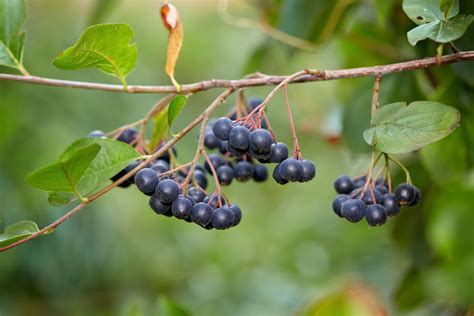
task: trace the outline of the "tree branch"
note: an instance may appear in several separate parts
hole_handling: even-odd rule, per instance
[[[465,61],[474,60],[474,51],[467,51],[443,56],[439,61],[436,57],[426,58],[391,64],[377,66],[335,70],[307,70],[308,74],[291,80],[289,83],[298,83],[318,81],[327,81],[348,78],[372,76],[432,67]],[[121,85],[117,85],[53,79],[35,76],[26,76],[7,74],[0,74],[0,80],[21,82],[42,85],[61,87],[129,93],[179,93],[173,85],[160,86],[130,85],[126,89]],[[235,90],[240,88],[270,85],[277,85],[289,77],[287,76],[260,75],[256,78],[249,78],[237,80],[219,80],[215,79],[182,85],[180,93],[190,93],[217,88],[231,88]]]

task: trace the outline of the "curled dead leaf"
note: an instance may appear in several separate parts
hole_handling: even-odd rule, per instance
[[[169,33],[168,41],[167,54],[167,59],[165,69],[166,74],[167,74],[175,87],[176,87],[179,93],[180,90],[180,86],[177,82],[174,77],[174,71],[179,55],[182,46],[183,38],[183,29],[181,21],[179,15],[178,11],[174,5],[168,3],[164,3],[160,8],[160,12],[164,26],[168,29]]]

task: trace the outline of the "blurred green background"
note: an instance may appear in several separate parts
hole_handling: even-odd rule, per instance
[[[381,104],[398,101],[435,100],[457,107],[463,114],[462,126],[445,140],[403,157],[416,184],[423,189],[424,201],[419,207],[407,209],[382,227],[370,228],[365,222],[351,224],[333,215],[330,204],[335,195],[331,183],[340,174],[360,175],[368,166],[368,146],[364,144],[361,133],[369,124],[372,78],[354,79],[290,86],[289,92],[304,157],[314,160],[318,169],[317,179],[311,183],[280,186],[275,183],[236,183],[224,190],[244,211],[243,223],[228,231],[207,231],[188,223],[154,215],[148,206],[148,199],[135,189],[115,189],[74,216],[52,233],[0,255],[0,315],[176,315],[181,308],[193,315],[384,315],[377,305],[382,305],[389,315],[471,315],[474,304],[474,172],[474,62],[387,76],[382,81]],[[218,15],[217,0],[178,0],[172,2],[178,7],[184,24],[185,40],[175,77],[183,83],[213,78],[234,79],[255,71],[274,74],[288,74],[304,68],[327,69],[372,65],[435,55],[436,44],[423,41],[415,49],[406,42],[406,32],[414,26],[401,9],[401,1],[326,1],[292,0],[230,1],[230,14],[266,23],[316,45],[311,52],[290,47],[253,28],[240,28],[224,22]],[[31,171],[54,160],[69,143],[95,129],[109,130],[141,118],[157,99],[158,95],[134,95],[55,88],[0,81],[0,228],[21,219],[34,219],[41,227],[61,216],[68,209],[49,206],[44,193],[29,187],[24,178]],[[94,70],[71,72],[57,70],[50,61],[61,51],[74,43],[85,27],[93,23],[129,23],[134,30],[139,53],[137,67],[127,80],[131,84],[169,84],[164,72],[167,35],[159,17],[159,1],[27,0],[28,20],[25,66],[32,74],[55,78],[115,83],[114,79]],[[292,142],[283,105],[283,97],[279,93],[269,105],[269,117],[280,141]],[[194,95],[173,130],[183,127],[208,105],[220,91],[214,90]],[[192,159],[198,134],[194,130],[177,147],[181,163]],[[462,49],[474,49],[474,28],[455,44]],[[271,87],[247,89],[247,96],[265,96]],[[473,1],[461,1],[461,14],[474,13]],[[227,113],[236,100],[234,95],[215,115]]]

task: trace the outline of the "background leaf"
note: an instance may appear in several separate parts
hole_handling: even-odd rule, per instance
[[[440,4],[440,0],[403,0],[403,10],[412,21],[419,25],[439,20],[443,20],[448,19],[457,15],[459,11],[459,5],[458,0],[455,1],[446,17],[444,13],[441,11]]]
[[[193,315],[188,311],[184,309],[184,308],[168,298],[164,297],[161,297],[158,302],[158,306],[156,315],[159,316],[188,316]]]
[[[66,70],[73,70],[90,67],[95,67],[108,74],[118,77],[125,86],[125,77],[132,71],[135,66],[137,55],[137,49],[136,44],[129,44],[133,36],[133,32],[129,25],[123,24],[99,24],[87,28],[74,46],[70,47],[60,54],[53,62],[56,67]]]
[[[155,115],[154,120],[152,132],[152,137],[151,135],[149,147],[150,151],[153,151],[159,144],[167,135],[169,128],[170,124],[168,124],[168,114],[169,106],[162,111]]]
[[[19,240],[29,236],[39,231],[37,224],[31,221],[25,221],[20,221],[11,225],[7,226],[2,234],[0,234],[0,247],[3,247],[13,243]]]
[[[0,65],[17,68],[22,65],[23,53],[25,33],[21,30],[26,18],[25,6],[23,0],[0,0]]]
[[[56,163],[49,165],[38,170],[29,175],[27,179],[28,183],[36,188],[47,191],[77,192],[77,184],[91,163],[97,155],[101,148],[98,144],[92,144],[85,147],[83,146],[72,153],[72,154],[62,158]]]
[[[440,0],[440,8],[443,13],[444,13],[446,19],[447,18],[451,15],[452,16],[453,16],[457,15],[459,11],[459,0]]]
[[[470,16],[457,16],[447,21],[439,20],[434,21],[426,24],[423,24],[413,29],[407,33],[408,40],[412,46],[416,45],[418,41],[424,40],[428,38],[433,40],[438,43],[447,43],[453,41],[462,37],[473,20],[474,16],[468,15]]]
[[[365,131],[363,135],[366,142],[370,145],[374,145],[377,150],[388,153],[404,153],[413,151],[445,137],[460,125],[460,114],[458,110],[452,107],[436,102],[422,101],[418,101],[409,104],[395,112],[391,112],[390,116],[384,115],[383,120],[378,121],[373,127]],[[390,109],[394,105],[389,105]]]
[[[121,0],[95,0],[89,18],[89,24],[96,24],[101,23],[104,18],[118,5]]]
[[[168,125],[171,126],[174,121],[179,115],[184,108],[187,102],[187,97],[182,95],[177,95],[171,102],[168,108]]]

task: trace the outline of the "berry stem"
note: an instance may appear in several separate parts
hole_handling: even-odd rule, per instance
[[[382,77],[382,75],[381,74],[377,74],[375,77],[373,90],[372,99],[372,106],[371,117],[373,118],[378,110],[379,106],[379,98],[380,88],[380,84]]]
[[[212,174],[215,182],[217,197],[218,195],[218,201],[221,208],[222,206],[222,204],[220,199],[221,195],[221,186],[220,186],[216,171],[214,167],[205,150],[202,150],[202,153],[206,160],[209,165]]]
[[[294,147],[293,156],[298,159],[302,159],[301,154],[300,148],[298,142],[292,115],[287,92],[287,87],[288,86],[284,85],[283,90],[284,94],[285,106],[286,108],[292,135]]]
[[[392,156],[388,156],[388,159],[392,160],[394,162],[402,168],[402,169],[405,173],[406,177],[406,181],[408,184],[412,184],[412,182],[410,174],[407,168],[398,160]]]

